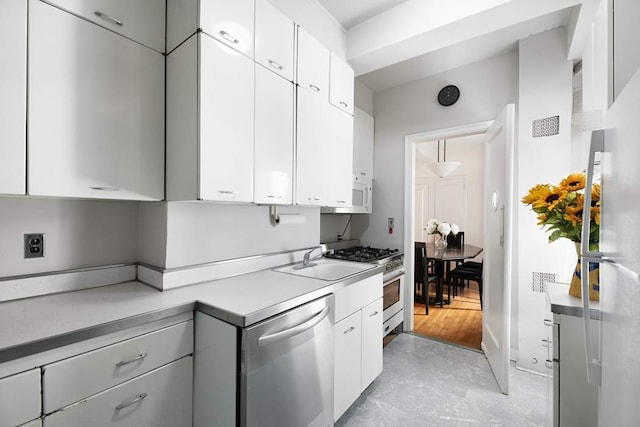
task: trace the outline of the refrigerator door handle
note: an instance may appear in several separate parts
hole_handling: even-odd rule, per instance
[[[595,158],[595,152],[604,152],[604,130],[596,130],[592,132],[589,148],[589,154],[584,195],[583,216],[583,220],[581,236],[581,294],[583,313],[583,325],[585,340],[585,351],[587,370],[587,377],[590,384],[601,385],[601,360],[593,358],[592,351],[592,340],[590,320],[590,304],[589,297],[590,293],[588,277],[589,273],[589,266],[591,262],[599,263],[611,261],[606,257],[604,257],[602,253],[589,251],[590,223],[591,191],[593,181]]]

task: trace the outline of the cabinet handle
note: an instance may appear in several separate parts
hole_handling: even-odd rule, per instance
[[[277,62],[272,60],[268,60],[269,65],[270,65],[274,68],[279,69],[277,70],[282,70],[284,67]]]
[[[311,84],[309,84],[310,89],[311,89],[316,92],[320,92],[320,88],[318,86]]]
[[[282,199],[283,197],[284,196],[276,195],[268,195],[265,197],[273,199]]]
[[[237,191],[223,190],[219,190],[218,193],[222,194],[233,195],[237,195],[238,193]]]
[[[339,103],[343,108],[347,108],[348,106],[348,104],[346,102],[342,101],[339,102]]]
[[[234,44],[238,44],[239,42],[239,40],[235,38],[230,34],[227,32],[223,30],[220,30],[219,33],[220,36],[230,42]]]
[[[553,362],[551,360],[547,359],[546,361],[545,359],[545,367],[549,369],[552,369],[553,367]]]
[[[121,367],[135,362],[143,359],[148,356],[148,352],[144,352],[132,359],[125,361],[121,361],[115,364],[116,367]]]
[[[547,326],[554,326],[554,324],[551,320],[547,319],[544,319],[544,325]]]
[[[123,26],[123,21],[121,21],[111,16],[100,11],[94,11],[94,14],[104,20],[115,24],[119,26]]]
[[[390,325],[386,325],[388,326],[385,326],[384,330],[385,332],[389,331],[390,327]]]
[[[337,200],[336,202],[339,204],[344,204],[347,202],[343,200]]]
[[[375,316],[380,312],[376,310],[374,313],[370,314],[370,317],[373,317]]]
[[[119,191],[119,188],[114,187],[100,186],[91,186],[90,189],[98,191]]]
[[[117,406],[116,406],[115,410],[118,411],[135,404],[141,401],[145,398],[147,397],[147,393],[142,393],[131,400],[127,402],[122,403]]]
[[[367,174],[365,172],[361,172],[360,175],[366,176]]]
[[[350,333],[355,330],[355,328],[356,327],[352,326],[351,327],[342,333],[346,334]]]
[[[551,347],[551,340],[547,339],[543,339],[542,341],[542,345],[544,348],[548,348]]]

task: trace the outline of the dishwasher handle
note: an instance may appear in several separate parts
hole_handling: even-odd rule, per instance
[[[308,320],[290,328],[272,334],[264,335],[258,338],[258,345],[259,347],[268,345],[291,337],[299,334],[312,328],[322,321],[328,314],[330,310],[330,306],[328,306]]]

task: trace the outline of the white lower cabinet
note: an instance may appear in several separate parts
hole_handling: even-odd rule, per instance
[[[357,311],[345,319],[335,324],[335,358],[334,391],[334,419],[336,420],[345,412],[361,393],[362,369],[362,315],[361,311]]]
[[[382,300],[383,286],[381,273],[377,275],[347,286],[335,293],[336,310],[334,361],[334,421],[338,420],[360,395],[382,371],[382,326],[383,320],[382,311],[383,305]]]
[[[381,350],[383,335],[383,331],[381,327],[383,316],[383,300],[380,298],[362,309],[362,383],[361,392],[365,390],[382,372],[383,364],[383,355]]]
[[[27,194],[37,196],[47,196],[139,200],[160,200],[164,198],[164,58],[162,54],[78,17],[37,0],[29,0],[28,58],[28,95]]]
[[[187,427],[192,425],[192,357],[188,356],[93,396],[66,407],[45,417],[44,427],[126,426],[135,427],[145,426],[164,427]]]
[[[40,393],[41,395],[40,378],[40,369],[36,368],[25,372],[0,379],[0,426],[15,426],[32,420],[40,416],[41,412]]]
[[[194,356],[195,361],[194,370],[194,394],[193,427],[228,426],[236,426],[237,390],[237,329],[229,324],[197,311],[196,316],[196,336]]]

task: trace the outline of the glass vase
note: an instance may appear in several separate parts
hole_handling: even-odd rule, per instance
[[[446,248],[448,243],[447,242],[446,238],[440,235],[436,235],[435,238],[434,244],[436,249],[441,250],[447,249]]]
[[[576,266],[570,283],[569,294],[574,297],[581,298],[582,291],[581,278],[582,273],[581,268],[580,243],[575,243],[575,246],[578,257]],[[588,273],[589,293],[589,299],[593,301],[599,301],[599,263],[589,263]]]

